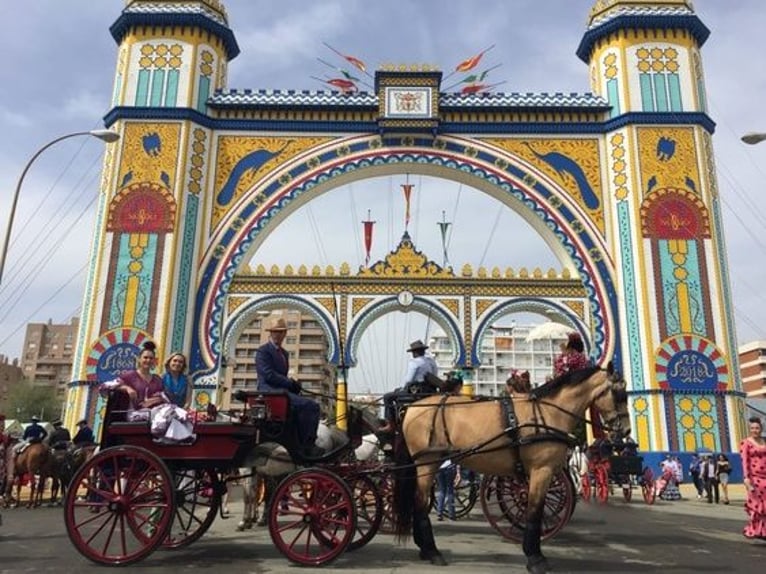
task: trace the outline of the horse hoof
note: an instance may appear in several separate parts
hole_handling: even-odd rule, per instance
[[[246,528],[244,524],[240,524],[236,527],[236,531],[239,532],[241,532],[245,530],[245,528]]]
[[[442,555],[438,550],[432,551],[428,551],[420,550],[419,555],[420,559],[426,561],[426,560],[431,562],[431,564],[439,566],[446,566],[447,562]]]
[[[546,558],[541,557],[535,561],[528,561],[526,568],[530,574],[546,574],[550,572],[550,568]]]

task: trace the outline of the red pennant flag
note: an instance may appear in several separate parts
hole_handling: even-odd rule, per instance
[[[350,63],[362,72],[366,72],[366,67],[365,63],[361,60],[352,56],[344,55],[343,57]]]
[[[370,215],[368,210],[368,220],[362,222],[364,226],[364,239],[366,256],[365,259],[365,266],[369,265],[371,246],[372,245],[373,229],[375,222],[369,219]]]
[[[354,82],[346,79],[339,78],[335,78],[326,81],[326,83],[331,85],[340,89],[345,93],[357,91],[357,87]]]
[[[414,184],[400,184],[402,188],[404,194],[405,200],[405,229],[408,225],[410,220],[410,198],[412,189],[414,186]]]
[[[467,86],[466,86],[461,89],[460,93],[465,95],[470,94],[475,94],[481,91],[485,91],[490,87],[486,84],[472,84]]]

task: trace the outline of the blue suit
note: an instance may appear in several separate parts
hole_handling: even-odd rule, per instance
[[[289,358],[287,352],[270,341],[256,349],[256,369],[258,380],[258,389],[265,391],[285,390],[290,393],[290,404],[295,417],[299,441],[304,446],[314,445],[316,438],[320,415],[319,405],[315,401],[299,396],[300,386],[294,381],[286,376],[289,371]]]

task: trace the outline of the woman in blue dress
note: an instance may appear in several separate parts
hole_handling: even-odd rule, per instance
[[[165,363],[165,373],[162,380],[165,393],[172,403],[183,408],[188,408],[189,402],[189,386],[188,379],[185,373],[187,365],[186,357],[181,353],[172,353]]]

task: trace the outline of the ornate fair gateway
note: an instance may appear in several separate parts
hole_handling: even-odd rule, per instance
[[[112,106],[105,123],[123,136],[105,158],[97,223],[73,375],[68,397],[67,425],[85,415],[100,423],[101,402],[92,387],[132,364],[138,346],[146,337],[158,341],[161,359],[176,348],[189,352],[197,405],[215,400],[221,363],[256,310],[291,305],[313,314],[328,335],[331,362],[353,365],[358,337],[372,321],[391,310],[430,312],[454,343],[456,365],[470,368],[478,363],[476,348],[487,326],[500,316],[518,310],[549,310],[583,334],[594,361],[615,360],[629,382],[634,435],[646,451],[734,450],[743,433],[744,403],[739,381],[730,289],[711,139],[714,125],[707,113],[700,47],[710,33],[685,0],[598,0],[576,54],[588,65],[593,94],[440,93],[441,70],[403,66],[376,70],[373,92],[228,90],[226,65],[240,52],[221,0],[188,1],[130,0],[110,30],[119,45]],[[285,217],[324,192],[355,181],[407,172],[459,182],[486,193],[521,214],[553,250],[564,270],[554,273],[440,268],[417,251],[407,237],[386,259],[356,272],[348,268],[259,270],[256,250]]]

